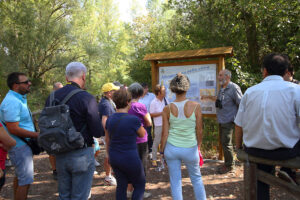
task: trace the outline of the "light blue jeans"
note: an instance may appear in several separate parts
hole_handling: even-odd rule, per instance
[[[13,147],[8,153],[13,165],[14,165],[15,169],[15,173],[18,180],[18,185],[21,186],[28,185],[32,183],[33,183],[34,179],[33,180],[34,174],[33,157],[32,152],[29,146],[25,144],[21,146],[19,146]]]
[[[95,170],[94,157],[94,147],[88,147],[81,149],[75,150],[67,153],[61,154],[56,156],[56,165],[58,177],[58,182],[59,200],[87,200],[91,189],[93,176]]]
[[[193,187],[196,200],[205,200],[206,196],[205,189],[202,180],[199,163],[199,155],[197,145],[191,148],[187,148],[177,147],[167,142],[164,152],[164,156],[168,166],[170,179],[171,189],[173,200],[183,200],[182,193],[182,188],[181,165],[182,160],[187,168]]]

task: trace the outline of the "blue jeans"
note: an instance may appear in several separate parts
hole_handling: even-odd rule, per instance
[[[34,179],[34,172],[33,157],[32,152],[29,146],[25,144],[21,146],[19,146],[13,147],[8,153],[13,165],[14,165],[15,169],[15,173],[18,180],[18,185],[21,186],[29,185],[29,184],[33,183]]]
[[[87,200],[91,189],[93,176],[95,170],[94,159],[94,151],[93,147],[89,147],[81,149],[75,150],[67,153],[61,154],[56,156],[56,165],[58,178],[58,182],[59,200]]]
[[[202,180],[199,163],[199,155],[197,145],[191,148],[187,148],[177,147],[167,142],[164,152],[165,159],[167,163],[169,171],[171,190],[172,196],[174,200],[183,200],[182,194],[182,190],[181,163],[183,161],[187,168],[193,187],[196,200],[205,200],[206,196],[205,189]]]

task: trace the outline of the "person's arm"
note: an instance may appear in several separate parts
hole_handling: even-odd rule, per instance
[[[150,116],[154,118],[155,117],[163,116],[162,115],[163,112],[157,112],[155,113],[150,113]]]
[[[202,115],[201,108],[200,104],[197,104],[196,113],[196,134],[198,146],[199,150],[200,149],[202,142],[203,132],[203,128]]]
[[[212,101],[216,101],[217,100],[217,96],[205,95],[201,95],[201,100],[203,100],[208,99]]]
[[[145,136],[146,131],[143,126],[139,126],[141,127],[137,130],[137,134],[139,138],[140,137],[141,138]]]
[[[235,125],[235,137],[236,149],[242,149],[242,144],[243,132],[242,127],[241,127],[237,125]]]
[[[161,139],[161,150],[160,150],[163,154],[166,144],[169,133],[169,119],[170,113],[169,106],[165,106],[165,108],[164,108],[162,116],[163,120],[162,136]]]
[[[108,158],[109,154],[109,150],[110,140],[108,131],[105,129],[105,126],[103,127],[105,131],[105,147],[107,154],[106,154]]]
[[[108,116],[104,115],[103,114],[102,118],[101,122],[102,120],[102,125],[104,129],[105,130],[106,130],[105,125],[106,127],[106,122],[108,118]]]
[[[235,100],[234,100],[237,106],[239,106],[240,103],[243,95],[241,90],[239,86],[236,87],[235,96]]]
[[[88,99],[89,100],[85,101],[87,105],[86,106],[87,109],[83,111],[87,112],[86,117],[86,121],[89,132],[94,137],[99,138],[102,131],[101,126],[101,122],[100,117],[98,113],[98,107],[96,99],[91,95],[91,97],[87,97]]]
[[[152,122],[151,117],[149,113],[147,113],[144,117],[144,121],[145,127],[147,127],[152,126]]]
[[[2,147],[7,151],[9,150],[16,145],[16,141],[10,136],[9,135],[6,130],[2,127],[0,127],[0,143],[1,141],[0,146]]]
[[[6,127],[7,129],[10,133],[20,137],[24,137],[37,138],[39,134],[38,132],[29,131],[25,129],[19,127],[19,122],[4,122],[6,123]]]

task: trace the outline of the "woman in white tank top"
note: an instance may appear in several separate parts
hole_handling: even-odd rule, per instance
[[[172,198],[175,200],[182,200],[181,167],[181,163],[184,162],[187,168],[194,190],[195,199],[200,200],[206,199],[206,195],[204,186],[202,180],[199,163],[199,157],[198,148],[199,150],[202,142],[202,117],[200,104],[196,102],[186,99],[186,92],[188,91],[190,84],[188,77],[180,73],[174,77],[170,83],[170,90],[177,95],[174,102],[165,107],[163,111],[163,130],[161,142],[161,154],[163,154],[168,165],[170,179]]]

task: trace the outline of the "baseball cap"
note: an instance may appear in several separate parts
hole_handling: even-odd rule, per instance
[[[112,83],[107,83],[103,85],[102,88],[102,92],[108,92],[114,90],[118,90],[121,88],[117,86]]]

